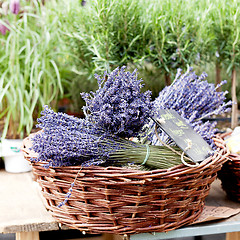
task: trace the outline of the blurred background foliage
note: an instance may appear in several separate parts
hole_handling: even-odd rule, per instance
[[[160,4],[159,0],[91,0],[81,1],[77,0],[59,1],[55,0],[39,1],[35,0],[29,1],[21,0],[21,12],[17,15],[4,14],[2,7],[1,10],[0,24],[8,27],[8,31],[0,36],[0,78],[0,90],[1,109],[0,118],[5,119],[7,115],[6,104],[7,95],[2,93],[1,100],[1,91],[9,89],[8,85],[9,79],[22,78],[26,82],[22,93],[29,94],[20,101],[29,101],[25,108],[39,115],[38,109],[45,103],[54,107],[67,107],[69,112],[80,114],[84,103],[80,96],[80,92],[88,92],[96,89],[97,82],[95,81],[94,74],[102,74],[106,71],[111,71],[118,66],[126,65],[131,70],[138,68],[139,72],[139,78],[143,78],[146,89],[150,89],[153,93],[153,98],[157,97],[160,90],[166,85],[171,84],[178,68],[185,70],[191,65],[198,75],[204,71],[209,75],[208,80],[216,84],[225,79],[229,82],[221,88],[229,91],[228,98],[231,98],[231,82],[234,75],[239,80],[240,46],[239,36],[240,26],[240,2],[236,0],[203,0],[199,1],[187,0],[162,0]],[[14,64],[14,74],[7,73],[14,52],[14,57],[18,56]],[[240,89],[238,83],[236,93],[240,100]],[[33,85],[38,95],[33,91],[29,96]],[[32,127],[32,121],[28,128]],[[5,1],[1,1],[1,6]],[[19,83],[14,88],[18,87]]]
[[[65,29],[71,49],[76,57],[75,73],[80,76],[75,81],[82,85],[80,78],[85,82],[89,79],[89,84],[94,81],[94,73],[102,74],[105,70],[110,71],[120,65],[128,65],[129,69],[137,67],[140,72],[139,76],[143,78],[146,86],[153,91],[153,97],[157,96],[159,91],[173,80],[177,68],[185,69],[192,65],[198,74],[205,70],[209,76],[209,81],[219,83],[215,72],[221,68],[220,80],[227,79],[229,84],[223,87],[231,92],[231,75],[234,67],[238,69],[239,57],[239,29],[240,23],[239,8],[240,2],[233,0],[195,1],[185,0],[161,1],[161,5],[157,0],[142,1],[119,1],[89,0],[84,7],[77,7],[77,1],[68,1],[68,7],[72,23],[71,28]]]

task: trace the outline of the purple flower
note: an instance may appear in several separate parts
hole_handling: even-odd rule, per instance
[[[7,26],[1,23],[0,24],[0,33],[1,31],[2,35],[6,35],[6,32],[10,30],[6,27]],[[5,21],[6,24],[9,24],[7,23],[9,22]]]
[[[11,0],[10,2],[10,6],[9,6],[12,13],[17,15],[19,13],[20,9],[20,0]]]
[[[126,67],[117,68],[109,74],[105,73],[103,77],[96,75],[99,87],[96,92],[84,93],[81,94],[87,105],[83,108],[85,115],[89,121],[93,123],[98,127],[103,129],[107,132],[125,138],[133,137],[138,135],[144,125],[148,122],[151,115],[152,108],[151,95],[151,91],[141,92],[143,86],[141,83],[143,79],[137,80],[137,69],[131,73],[125,71]]]
[[[177,165],[181,163],[179,155],[177,158],[172,151],[164,147],[149,146],[130,141],[108,133],[97,127],[85,119],[79,119],[63,113],[56,113],[46,106],[41,116],[38,120],[39,124],[38,126],[43,130],[31,138],[32,146],[32,150],[38,155],[30,160],[33,162],[40,162],[46,168],[51,167],[72,166],[76,165],[84,167],[88,167],[93,165],[112,166],[122,166],[130,164],[134,164],[145,165],[150,168],[168,168]],[[66,203],[71,194],[72,188],[70,188],[64,201],[58,206],[61,206]],[[146,161],[146,157],[151,151],[151,153],[147,158],[147,163]]]
[[[38,120],[38,127],[44,130],[37,134],[31,139],[32,143],[32,148],[38,155],[37,159],[30,159],[34,161],[45,163],[45,168],[50,166],[54,167],[78,165],[85,166],[97,165],[105,163],[108,159],[110,154],[120,149],[125,149],[126,144],[135,147],[135,143],[121,139],[118,137],[110,135],[97,127],[85,119],[80,119],[60,112],[56,113],[45,105],[42,115]]]
[[[177,111],[194,129],[197,132],[213,147],[214,144],[212,138],[216,132],[216,122],[204,122],[204,119],[209,117],[213,115],[218,115],[230,111],[232,103],[231,101],[225,103],[227,92],[218,92],[217,89],[220,86],[226,83],[226,81],[224,81],[219,85],[215,87],[214,84],[209,83],[206,79],[208,74],[204,73],[198,76],[190,69],[185,73],[181,75],[181,70],[178,70],[174,81],[171,85],[166,87],[160,92],[158,97],[154,101],[154,112],[156,113],[156,117],[160,118],[158,111],[158,109],[173,109]],[[150,122],[150,127],[152,130],[149,136],[150,140],[153,145],[160,145],[154,133],[154,124]],[[162,132],[159,134],[163,141],[167,142],[170,139]]]
[[[58,205],[59,208],[66,204],[69,198],[71,197],[74,185],[75,181],[72,183],[71,182],[71,186],[68,191],[64,200],[65,201],[60,202]]]
[[[210,116],[214,114],[216,115],[221,114],[230,110],[232,103],[231,101],[225,103],[226,97],[227,92],[217,92],[218,85],[216,88],[214,84],[210,83],[206,80],[208,74],[202,73],[199,77],[191,69],[184,74],[179,75],[179,71],[172,85],[164,88],[159,94],[159,96],[155,99],[154,104],[155,109],[162,108],[167,108],[174,109],[180,113],[184,113],[185,118],[190,118],[194,112],[195,114],[195,119],[202,119]],[[221,85],[227,83],[224,80]]]
[[[82,0],[81,2],[81,6],[85,6],[87,2],[86,0]]]

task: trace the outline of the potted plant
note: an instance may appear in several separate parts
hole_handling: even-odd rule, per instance
[[[35,0],[23,6],[16,5],[15,8],[10,8],[5,13],[0,20],[0,24],[8,29],[4,33],[0,35],[0,54],[1,58],[0,65],[0,118],[1,126],[0,130],[1,144],[1,154],[4,158],[6,170],[12,172],[31,170],[25,166],[21,171],[16,168],[18,164],[14,163],[14,169],[9,169],[7,160],[8,156],[12,162],[14,156],[18,157],[17,163],[20,163],[20,156],[23,158],[20,150],[22,138],[27,135],[32,131],[35,119],[39,116],[43,104],[48,104],[56,107],[59,96],[63,94],[63,88],[61,74],[58,68],[58,63],[62,60],[59,52],[63,53],[63,49],[61,49],[59,29],[57,15],[51,8],[46,8]],[[16,0],[14,4],[20,4]]]

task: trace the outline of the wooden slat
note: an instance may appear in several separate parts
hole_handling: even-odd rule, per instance
[[[114,240],[114,235],[112,234],[103,234],[102,236],[102,240]]]
[[[30,232],[33,231],[33,232],[55,230],[59,230],[58,224],[53,218],[50,213],[48,213],[39,195],[38,187],[37,183],[32,181],[32,173],[22,173],[16,174],[8,173],[3,170],[0,170],[0,233]]]
[[[226,233],[226,240],[240,240],[240,232],[229,232],[231,233]]]
[[[16,234],[16,240],[39,240],[39,232],[19,232],[17,233]]]

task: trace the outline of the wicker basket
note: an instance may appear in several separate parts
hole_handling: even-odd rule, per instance
[[[193,222],[198,218],[202,211],[204,206],[204,201],[209,192],[210,184],[215,180],[217,173],[221,168],[229,153],[222,140],[216,138],[215,141],[218,146],[218,150],[214,156],[208,158],[198,166],[194,168],[181,165],[168,169],[163,170],[143,171],[125,168],[115,167],[101,167],[97,166],[80,169],[80,166],[52,168],[45,169],[38,163],[32,163],[34,173],[42,189],[43,196],[47,201],[47,207],[55,218],[61,223],[78,230],[90,233],[103,233],[126,234],[149,232],[164,232],[175,229]],[[36,154],[30,150],[31,143],[28,137],[24,141],[23,151],[26,159],[35,158]],[[77,173],[79,173],[74,185],[72,194],[67,203],[60,208],[56,206],[64,200],[72,182],[76,177]]]
[[[218,172],[218,176],[221,181],[223,190],[227,193],[228,198],[235,201],[240,201],[240,155],[238,154],[232,154],[232,152],[229,156],[230,161],[225,162],[222,167],[221,171]],[[231,135],[231,132],[228,133],[220,135],[223,140],[226,136]]]

